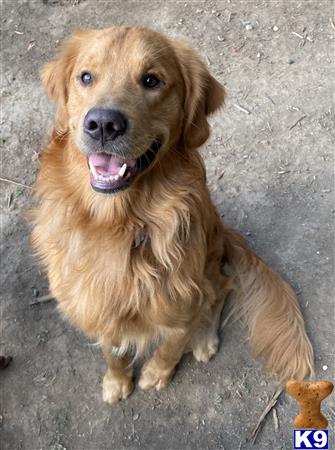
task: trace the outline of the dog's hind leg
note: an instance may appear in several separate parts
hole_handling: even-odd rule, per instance
[[[215,278],[212,273],[211,280],[205,278],[202,285],[204,301],[203,309],[190,325],[188,329],[172,331],[163,341],[149,361],[143,367],[140,379],[139,384],[142,389],[147,389],[154,388],[158,390],[168,385],[174,373],[176,366],[184,353],[191,350],[199,361],[208,361],[213,354],[217,352],[219,343],[218,332],[222,308],[227,295],[229,292],[229,278],[223,275],[219,271],[220,267],[218,263],[215,272]]]
[[[190,346],[194,357],[197,361],[207,363],[210,359],[219,350],[219,330],[222,310],[226,299],[230,291],[229,286],[229,278],[225,276],[220,272],[219,267],[215,268],[214,273],[209,273],[211,276],[211,282],[208,282],[205,296],[206,295],[208,303],[212,305],[209,310],[204,313],[204,316],[199,326],[192,337],[190,342]]]
[[[222,309],[224,305],[225,299],[224,298],[211,307],[211,310],[208,317],[205,320],[201,327],[197,329],[191,340],[190,344],[193,354],[194,358],[199,362],[203,362],[207,363],[214,354],[217,353],[219,346],[219,334],[218,334]]]

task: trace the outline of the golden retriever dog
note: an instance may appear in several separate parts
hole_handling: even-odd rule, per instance
[[[151,354],[142,369],[139,384],[142,389],[160,389],[168,385],[183,354],[191,350],[197,361],[207,362],[217,352],[219,343],[218,332],[222,308],[229,293],[235,291],[233,306],[237,314],[245,319],[250,335],[250,342],[254,355],[264,358],[269,372],[281,380],[300,379],[313,374],[313,351],[305,330],[303,317],[292,289],[257,256],[250,250],[245,240],[235,231],[224,227],[208,193],[204,164],[198,149],[209,137],[208,117],[224,104],[224,88],[210,74],[198,54],[186,43],[167,38],[156,32],[141,27],[113,27],[108,29],[80,31],[68,40],[57,58],[44,66],[41,75],[47,94],[56,102],[57,110],[50,143],[42,153],[40,171],[36,184],[36,206],[33,212],[34,229],[32,235],[33,247],[43,260],[48,274],[51,292],[59,303],[59,308],[69,321],[101,344],[107,363],[107,371],[103,380],[103,399],[110,404],[127,398],[133,389],[133,361],[138,356]]]

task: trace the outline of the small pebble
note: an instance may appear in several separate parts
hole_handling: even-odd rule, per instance
[[[38,297],[40,293],[38,288],[37,287],[33,287],[32,290],[33,295],[36,299]]]
[[[275,25],[274,27],[273,25],[273,31],[277,32],[279,29],[279,27]]]
[[[248,23],[245,25],[245,29],[248,31],[251,31],[253,28],[252,24]]]
[[[323,365],[322,368],[324,371],[327,371],[328,367],[327,365]]]
[[[139,414],[135,414],[133,417],[134,422],[135,421],[138,420],[139,416]]]
[[[225,40],[225,38],[223,36],[219,35],[217,37],[220,42],[221,40],[221,42]]]
[[[290,65],[294,63],[295,61],[292,59],[288,59],[288,64]]]

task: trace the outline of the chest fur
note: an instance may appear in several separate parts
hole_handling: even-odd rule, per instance
[[[187,280],[183,270],[183,249],[178,245],[178,252],[170,246],[170,250],[178,259],[179,270],[172,270],[159,257],[163,237],[158,230],[153,229],[152,235],[134,248],[137,229],[126,230],[116,233],[112,230],[105,229],[93,234],[90,229],[64,229],[63,233],[56,233],[48,242],[48,250],[47,263],[50,289],[59,302],[59,307],[68,319],[88,334],[99,339],[107,338],[113,340],[117,346],[121,335],[130,342],[140,335],[146,337],[145,341],[156,339],[162,329],[172,323],[177,327],[183,328],[183,317],[190,317],[189,311],[192,307],[191,303],[198,298],[196,279]]]

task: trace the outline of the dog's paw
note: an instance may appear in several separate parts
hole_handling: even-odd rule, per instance
[[[142,371],[139,383],[140,388],[144,390],[153,389],[159,390],[167,386],[171,380],[175,370],[163,370],[157,367],[156,364],[149,363],[145,365]]]
[[[124,376],[112,377],[109,375],[105,375],[103,380],[102,393],[103,400],[107,403],[111,404],[115,404],[121,400],[125,399],[133,392],[134,386],[131,378],[125,375]]]
[[[217,353],[219,346],[219,340],[218,336],[214,335],[215,336],[210,336],[205,338],[194,347],[193,348],[193,355],[195,359],[199,362],[203,362],[205,363],[209,362],[209,361],[213,355]]]

